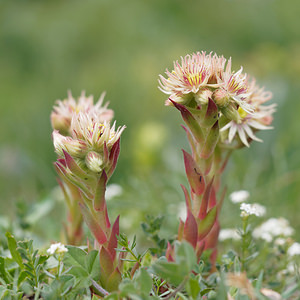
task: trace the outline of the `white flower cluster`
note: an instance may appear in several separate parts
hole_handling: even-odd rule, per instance
[[[55,254],[59,254],[63,253],[68,252],[68,250],[64,245],[59,242],[59,243],[52,244],[47,251],[47,253],[49,253],[51,255]]]
[[[228,228],[226,229],[221,229],[219,235],[219,240],[222,241],[230,239],[233,240],[239,240],[241,238],[236,229],[232,229]]]
[[[296,243],[294,243],[288,248],[287,253],[288,255],[292,257],[293,256],[300,255],[300,243],[294,242]]]
[[[237,203],[245,202],[247,199],[248,201],[248,199],[250,195],[248,191],[244,190],[239,190],[241,191],[236,191],[230,194],[229,197],[232,203],[236,204]]]
[[[293,228],[289,226],[289,222],[286,219],[282,218],[270,218],[270,219],[263,223],[258,227],[254,229],[253,233],[253,237],[262,239],[268,242],[271,242],[275,237],[282,236],[286,237],[290,236],[294,233],[294,229]]]
[[[254,204],[242,203],[240,207],[241,212],[241,216],[243,217],[253,215],[255,215],[259,217],[264,216],[266,212],[266,208],[263,206],[259,204],[255,203]]]

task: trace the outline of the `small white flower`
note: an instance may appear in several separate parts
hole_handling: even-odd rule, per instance
[[[121,186],[117,184],[112,184],[108,185],[106,189],[105,196],[106,200],[110,200],[115,197],[120,196],[123,192],[123,190]]]
[[[180,219],[181,219],[184,223],[187,217],[187,210],[186,206],[184,202],[181,202],[178,206],[178,210],[177,214]]]
[[[246,201],[249,197],[250,195],[248,191],[244,190],[239,190],[241,191],[236,191],[230,194],[229,197],[232,203],[240,203]]]
[[[282,238],[277,238],[276,240],[275,238],[274,244],[278,246],[282,246],[286,244],[286,239]]]
[[[253,237],[263,239],[268,242],[272,241],[274,237],[281,236],[287,237],[292,235],[294,233],[294,229],[289,226],[289,222],[286,219],[282,218],[270,218],[270,219],[263,223],[259,226],[254,229],[253,233]]]
[[[59,242],[59,243],[52,244],[47,251],[47,253],[49,253],[51,255],[55,254],[59,254],[63,253],[68,252],[68,250],[64,245]]]
[[[294,242],[296,243],[294,243],[288,248],[287,253],[288,255],[292,257],[293,256],[300,255],[300,243]]]
[[[259,204],[255,203],[254,204],[242,203],[240,207],[241,212],[242,210],[241,214],[242,218],[244,216],[255,215],[259,217],[263,216],[266,212],[266,208],[263,206]]]
[[[219,240],[222,241],[229,239],[235,240],[239,240],[240,239],[240,235],[238,233],[236,229],[231,229],[227,228],[229,229],[221,229],[219,235]]]

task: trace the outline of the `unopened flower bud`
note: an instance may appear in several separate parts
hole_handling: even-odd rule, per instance
[[[212,93],[213,93],[210,89],[206,88],[205,89],[198,91],[200,92],[195,95],[195,97],[196,101],[200,103],[202,105],[204,105],[208,103],[208,99],[212,97]]]
[[[55,130],[52,135],[53,139],[54,146],[56,153],[60,156],[64,156],[63,151],[63,150],[67,152],[73,157],[78,158],[83,158],[87,150],[87,144],[83,140],[75,139],[72,138],[67,136],[68,137],[62,136],[59,132]]]
[[[50,117],[51,121],[52,128],[55,130],[57,130],[63,135],[69,135],[70,121],[70,119],[65,117],[65,116],[55,113],[57,112],[52,112]]]
[[[102,168],[103,160],[102,156],[98,153],[93,151],[89,151],[85,159],[87,167],[91,170],[91,171],[96,173],[101,172]]]
[[[226,107],[229,103],[229,96],[227,92],[223,89],[218,89],[213,92],[213,99],[218,106],[222,107]]]
[[[234,120],[236,123],[240,123],[241,121],[241,117],[238,111],[234,105],[228,105],[228,106],[221,108],[221,110],[223,114],[226,118],[230,120]]]

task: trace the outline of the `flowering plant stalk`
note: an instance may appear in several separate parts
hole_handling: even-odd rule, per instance
[[[120,150],[120,136],[126,126],[116,128],[115,123],[111,126],[106,117],[112,117],[112,110],[107,110],[106,106],[101,107],[103,96],[96,105],[82,96],[76,104],[71,97],[63,102],[59,102],[58,106],[52,115],[53,133],[53,142],[58,158],[54,165],[60,178],[60,184],[65,195],[69,210],[71,228],[67,228],[67,236],[70,241],[80,242],[80,238],[76,234],[83,218],[95,238],[95,248],[99,250],[101,273],[100,281],[102,286],[109,291],[116,289],[121,279],[122,262],[119,258],[124,254],[117,257],[116,251],[119,232],[119,216],[112,226],[108,214],[105,196],[106,185],[115,170]],[[66,124],[64,128],[55,125],[57,125]],[[62,135],[60,131],[65,133],[70,135]],[[66,111],[71,115],[62,114]],[[106,120],[102,117],[104,113]]]
[[[199,260],[204,249],[212,249],[211,261],[215,262],[217,251],[217,244],[220,227],[218,217],[225,194],[225,189],[219,197],[218,192],[220,188],[220,177],[233,150],[244,147],[249,147],[252,140],[263,141],[255,136],[257,130],[271,129],[272,115],[275,110],[275,105],[263,106],[271,97],[271,93],[257,86],[255,80],[243,73],[243,68],[236,72],[232,71],[231,59],[227,60],[222,56],[215,54],[203,52],[198,52],[181,58],[181,65],[177,60],[172,71],[166,70],[167,79],[160,74],[159,86],[160,90],[169,96],[165,104],[174,107],[179,110],[185,123],[184,129],[186,133],[191,150],[191,154],[183,150],[185,169],[190,188],[190,193],[182,184],[187,210],[187,217],[185,221],[180,220],[177,240],[186,240],[193,246]],[[173,250],[170,244],[167,251],[168,260],[173,260]]]

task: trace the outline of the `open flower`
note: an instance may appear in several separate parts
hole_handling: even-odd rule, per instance
[[[255,79],[249,84],[249,90],[251,93],[251,95],[245,99],[254,109],[253,113],[248,112],[241,107],[238,108],[239,117],[239,121],[232,120],[225,125],[221,130],[221,132],[228,131],[228,135],[227,142],[230,143],[238,136],[240,140],[245,146],[249,147],[249,141],[256,140],[254,141],[262,142],[262,140],[256,137],[254,133],[259,130],[268,130],[274,127],[269,126],[273,120],[272,115],[276,110],[276,105],[274,104],[266,106],[261,105],[271,99],[272,95],[271,93],[264,90],[264,88],[260,88],[255,85]]]
[[[270,219],[263,223],[259,226],[254,229],[253,233],[253,237],[256,238],[260,238],[265,240],[268,242],[272,241],[274,237],[280,237],[278,236],[288,237],[294,234],[294,230],[289,224],[288,220],[287,220],[283,218],[270,218]]]
[[[47,251],[50,255],[57,254],[61,254],[67,252],[68,252],[68,250],[64,245],[59,242],[59,243],[52,244]]]
[[[266,208],[263,206],[259,204],[255,203],[253,204],[243,203],[240,205],[241,215],[242,217],[246,216],[255,215],[259,217],[264,216],[266,212]]]
[[[72,118],[74,114],[78,114],[79,112],[88,113],[92,113],[96,117],[99,122],[110,121],[114,116],[113,110],[107,108],[108,103],[103,104],[105,93],[102,93],[99,100],[94,104],[93,96],[91,95],[87,97],[85,96],[85,92],[83,91],[77,101],[72,96],[71,92],[68,92],[68,98],[64,100],[57,100],[56,107],[55,105],[51,114],[51,122],[53,129],[58,130],[61,134],[66,135],[70,134],[69,130],[70,128]]]
[[[166,94],[170,95],[171,99],[179,103],[184,103],[190,99],[189,95],[198,93],[201,88],[205,87],[211,74],[211,55],[206,55],[206,52],[200,52],[194,53],[191,55],[186,55],[185,57],[181,57],[181,64],[177,61],[174,62],[174,69],[170,72],[167,68],[166,72],[165,72],[168,78],[165,78],[161,75],[159,75],[160,79],[159,82],[160,86],[159,89]]]

